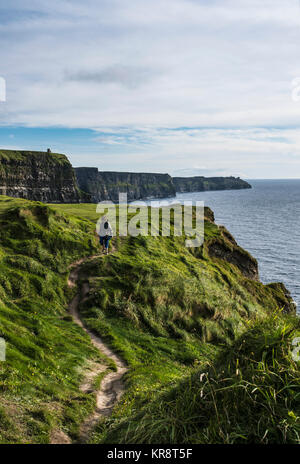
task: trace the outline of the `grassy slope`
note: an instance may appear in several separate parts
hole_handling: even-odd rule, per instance
[[[289,324],[294,328],[295,322],[291,316],[281,316],[279,310],[288,303],[280,286],[266,286],[245,278],[238,268],[225,261],[208,257],[209,244],[217,241],[228,249],[240,250],[229,241],[225,231],[207,219],[205,226],[206,239],[204,249],[193,250],[185,248],[182,238],[151,238],[143,237],[114,240],[118,253],[86,264],[82,269],[81,280],[89,279],[92,291],[89,299],[80,307],[87,324],[107,340],[128,361],[127,391],[111,418],[101,423],[93,437],[93,442],[202,442],[233,441],[244,433],[248,441],[259,441],[265,434],[264,428],[258,428],[257,435],[248,433],[242,423],[257,425],[258,417],[251,402],[246,402],[250,392],[235,385],[244,380],[236,374],[236,359],[240,359],[241,371],[247,380],[252,379],[251,391],[258,386],[266,398],[260,410],[266,409],[267,398],[276,413],[271,420],[291,425],[287,440],[297,441],[296,431],[299,412],[296,390],[299,386],[298,365],[291,363],[288,345],[283,326]],[[56,205],[54,209],[38,203],[0,197],[1,248],[0,315],[0,333],[8,342],[7,363],[0,363],[0,442],[48,442],[50,429],[58,425],[75,436],[79,422],[94,407],[94,396],[79,394],[80,368],[88,358],[97,358],[97,354],[82,331],[70,321],[65,312],[66,303],[72,297],[66,289],[66,266],[78,257],[94,253],[93,225],[87,220],[96,221],[95,205]],[[277,376],[285,382],[287,401],[291,401],[285,409],[280,401],[280,410],[276,408],[264,379],[275,380]],[[216,406],[214,388],[226,378],[233,384],[224,403],[227,409],[222,410],[223,396]],[[273,349],[275,339],[279,350],[284,339],[283,352],[272,358],[264,354],[266,345]],[[198,374],[210,370],[210,382],[203,393]],[[230,425],[226,430],[226,410],[231,412]],[[246,348],[244,354],[239,351],[243,335]],[[259,347],[252,358],[250,349],[253,344]],[[269,362],[268,366],[259,364],[260,357]],[[266,377],[271,368],[276,373]],[[253,375],[252,369],[257,370],[257,380]],[[265,337],[270,337],[271,343],[266,343]]]
[[[299,362],[291,360],[291,349],[293,337],[300,334],[299,321],[291,317],[280,317],[275,313],[263,321],[250,323],[248,329],[229,346],[219,352],[219,354],[191,372],[178,382],[171,384],[161,392],[151,398],[150,402],[139,403],[131,415],[116,413],[115,422],[108,423],[106,429],[102,426],[94,437],[95,441],[130,443],[170,443],[175,444],[190,443],[213,444],[260,443],[269,444],[300,443],[300,400],[299,396],[300,376]]]
[[[58,204],[52,205],[57,211],[70,215],[75,216],[86,219],[90,221],[95,222],[99,219],[99,214],[96,213],[96,204],[88,203],[82,203],[78,204]]]
[[[94,406],[94,396],[80,394],[78,387],[81,376],[81,368],[88,358],[99,359],[98,353],[91,345],[89,339],[82,330],[75,325],[66,314],[65,308],[72,295],[66,291],[67,265],[78,258],[95,252],[95,244],[91,236],[92,224],[84,220],[66,217],[41,203],[9,198],[0,196],[0,336],[4,337],[7,343],[7,362],[0,362],[0,443],[22,442],[29,443],[48,442],[50,429],[58,424],[75,435],[78,423]]]
[[[86,264],[82,271],[82,281],[90,277],[91,296],[80,308],[88,326],[103,336],[126,360],[130,367],[127,377],[127,390],[111,418],[100,424],[92,442],[124,443],[141,442],[190,443],[284,441],[298,442],[299,401],[296,392],[299,387],[299,366],[292,361],[290,355],[290,344],[294,331],[286,338],[287,327],[295,328],[298,322],[293,316],[283,315],[281,310],[287,303],[282,286],[274,284],[266,286],[244,277],[238,268],[223,260],[210,258],[208,252],[210,244],[217,242],[226,249],[230,247],[247,257],[247,253],[232,244],[227,231],[206,219],[205,226],[205,246],[199,250],[186,249],[182,239],[141,237],[118,240],[118,252],[108,258]],[[204,384],[198,381],[202,372],[209,372]],[[89,214],[85,207],[84,216]],[[68,212],[74,207],[67,206]]]

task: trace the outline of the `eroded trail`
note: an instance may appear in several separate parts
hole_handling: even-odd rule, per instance
[[[102,339],[87,328],[81,320],[78,308],[80,302],[84,300],[89,295],[89,283],[84,283],[79,293],[77,293],[70,303],[68,309],[73,318],[74,322],[80,326],[90,337],[93,344],[97,349],[115,362],[117,370],[109,373],[103,378],[99,389],[96,393],[96,408],[92,415],[86,419],[80,427],[79,440],[80,443],[86,443],[87,442],[91,432],[101,417],[106,417],[110,415],[114,406],[121,396],[124,391],[124,385],[122,378],[127,370],[125,362],[104,343]],[[88,367],[89,369],[80,387],[81,391],[85,392],[89,392],[93,391],[93,380],[100,374],[106,371],[107,366],[96,363],[90,363]],[[97,255],[82,259],[70,265],[70,272],[68,282],[68,287],[76,287],[78,279],[80,267],[84,262],[100,257],[102,255]]]

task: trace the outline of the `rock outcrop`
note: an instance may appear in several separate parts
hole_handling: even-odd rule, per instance
[[[238,177],[210,177],[196,176],[194,177],[172,177],[173,181],[176,191],[181,193],[188,192],[195,192],[213,190],[219,190],[242,189],[248,189],[252,186],[247,182],[243,180]]]
[[[22,151],[0,150],[0,194],[15,197],[45,202],[56,203],[75,203],[80,201],[82,196],[77,185],[73,169],[69,161],[65,155],[46,152]],[[90,197],[85,195],[84,201],[88,201]]]
[[[243,275],[249,279],[259,281],[258,263],[256,259],[249,253],[238,245],[234,238],[224,226],[218,226],[219,232],[218,237],[211,238],[207,240],[205,246],[207,254],[211,258],[218,258],[234,265],[241,271]]]
[[[159,198],[172,197],[177,194],[170,175],[166,174],[144,173],[114,172],[104,172],[100,171],[96,168],[81,167],[74,169],[79,187],[83,191],[91,194],[93,202],[103,201],[107,200],[114,201],[118,201],[119,197],[119,193],[127,193],[129,201],[151,198]]]

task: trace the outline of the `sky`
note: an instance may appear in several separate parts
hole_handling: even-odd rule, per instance
[[[6,102],[0,101],[0,148],[45,150],[49,147],[55,152],[65,153],[74,166],[94,166],[102,170],[146,172],[167,172],[173,175],[233,175],[248,178],[300,178],[300,0],[86,0],[0,0],[0,87],[3,78],[6,82]]]

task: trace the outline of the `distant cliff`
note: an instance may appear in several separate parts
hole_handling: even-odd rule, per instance
[[[150,198],[157,198],[172,197],[176,195],[176,191],[170,175],[166,174],[140,173],[118,172],[104,172],[100,171],[96,168],[89,168],[82,167],[74,169],[79,187],[83,191],[92,195],[92,201],[96,202],[105,200],[118,201],[119,197],[119,192],[123,193],[127,193],[129,201]]]
[[[196,176],[194,177],[173,177],[173,181],[176,191],[181,193],[188,192],[192,192],[214,190],[246,189],[251,188],[251,185],[247,182],[243,180],[238,177],[210,177]]]
[[[137,173],[119,172],[104,172],[100,171],[96,168],[80,167],[74,169],[75,171],[78,184],[81,190],[91,195],[94,202],[108,200],[117,201],[119,193],[127,193],[129,201],[148,198],[162,198],[175,196],[177,192],[190,192],[212,190],[245,189],[250,188],[252,186],[240,178],[230,177],[213,177],[209,178],[201,177],[172,177],[167,174]]]
[[[66,155],[42,152],[24,151],[0,150],[0,194],[15,197],[45,202],[60,203],[75,203],[80,201],[81,196],[76,181],[73,169]],[[84,197],[87,201],[88,196]]]

